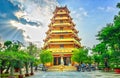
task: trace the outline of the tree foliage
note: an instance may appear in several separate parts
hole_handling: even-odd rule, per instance
[[[50,62],[52,62],[53,58],[52,53],[50,51],[46,50],[41,50],[40,57],[41,62],[44,64]]]
[[[120,3],[119,3],[115,6],[118,8],[120,8]]]
[[[73,50],[72,60],[78,63],[85,62],[83,61],[87,60],[87,58],[88,50],[83,48],[81,48]]]
[[[120,11],[117,16],[116,14],[114,17],[113,23],[110,23],[105,26],[107,27],[101,28],[103,29],[99,31],[97,35],[97,39],[101,42],[98,44],[94,47],[93,46],[93,51],[96,52],[103,52],[100,54],[102,57],[102,59],[107,59],[107,61],[112,60],[110,58],[117,60],[120,59]],[[116,7],[119,8],[120,8],[120,3],[118,3]],[[119,64],[120,66],[120,61]]]

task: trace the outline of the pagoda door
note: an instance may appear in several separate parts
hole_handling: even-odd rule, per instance
[[[66,57],[62,58],[64,59],[64,65],[69,65],[71,62],[70,57]]]
[[[61,57],[58,57],[58,65],[62,64],[61,63]]]
[[[61,63],[61,57],[54,57],[54,65],[60,65]]]

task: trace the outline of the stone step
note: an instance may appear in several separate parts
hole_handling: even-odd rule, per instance
[[[48,68],[48,71],[76,71],[76,67],[72,66],[65,66],[60,65],[56,66],[52,66]]]

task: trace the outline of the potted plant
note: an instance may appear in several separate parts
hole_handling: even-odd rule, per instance
[[[17,60],[15,63],[14,70],[15,68],[15,72],[19,72],[20,68],[19,62]]]
[[[118,74],[120,74],[120,64],[119,66],[115,65],[114,66],[114,72]]]
[[[114,68],[113,66],[114,69],[114,72],[117,73],[119,73],[120,75],[120,52],[118,51],[117,51],[113,52],[112,56],[113,54],[112,60],[114,64]]]

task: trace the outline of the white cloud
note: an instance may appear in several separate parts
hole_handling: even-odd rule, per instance
[[[87,12],[83,12],[84,17],[85,16],[88,16],[88,13]]]
[[[79,9],[75,9],[71,10],[71,15],[75,24],[76,24],[76,27],[75,28],[80,31],[79,32],[78,34],[79,36],[82,40],[83,41],[80,41],[83,47],[84,44],[86,44],[85,41],[86,36],[84,32],[83,34],[84,30],[83,28],[84,28],[83,22],[84,24],[84,19],[89,16],[88,13],[84,8],[80,7]]]
[[[105,10],[105,8],[103,7],[98,7],[99,10]]]
[[[88,14],[86,10],[84,8],[80,7],[79,9],[71,11],[71,17],[72,15],[74,19],[73,20],[77,22],[80,21],[78,22],[82,21],[83,18],[88,16]]]
[[[108,6],[106,9],[107,12],[111,12],[115,10],[115,8],[113,7]]]
[[[98,10],[106,11],[107,12],[111,12],[117,10],[113,7],[109,6],[105,7],[98,7]]]
[[[79,9],[79,13],[81,13],[81,15],[85,16],[89,16],[88,15],[87,11],[83,8],[80,7]]]
[[[22,34],[23,36],[25,41],[28,42],[34,42],[32,43],[41,42],[42,41],[45,35],[45,32],[43,27],[30,26],[29,24],[25,24],[25,25],[16,21],[12,20],[10,22],[11,25],[19,30],[20,30],[24,33]],[[41,45],[41,44],[40,43],[40,45]],[[39,45],[39,47],[40,47],[40,46]]]
[[[82,29],[83,19],[89,16],[88,13],[84,8],[80,7],[79,9],[74,9],[71,11],[71,15],[73,18],[74,23],[75,21],[76,27],[76,28],[80,28],[81,27]]]
[[[15,15],[18,19],[21,18],[26,15],[23,11],[19,11],[14,13]]]
[[[15,5],[17,5],[17,3],[19,3],[18,5],[19,7],[21,10],[15,13],[15,16],[18,18],[23,18],[27,20],[27,22],[31,21],[32,22],[41,23],[39,27],[37,26],[32,26],[27,24],[25,25],[19,22],[13,21],[12,19],[11,23],[15,28],[16,26],[18,30],[19,29],[23,31],[24,40],[26,41],[30,41],[35,42],[40,41],[42,42],[45,37],[45,31],[49,30],[48,29],[48,26],[53,15],[52,14],[57,4],[56,0],[16,0],[18,1],[14,0],[11,0],[11,2]]]

